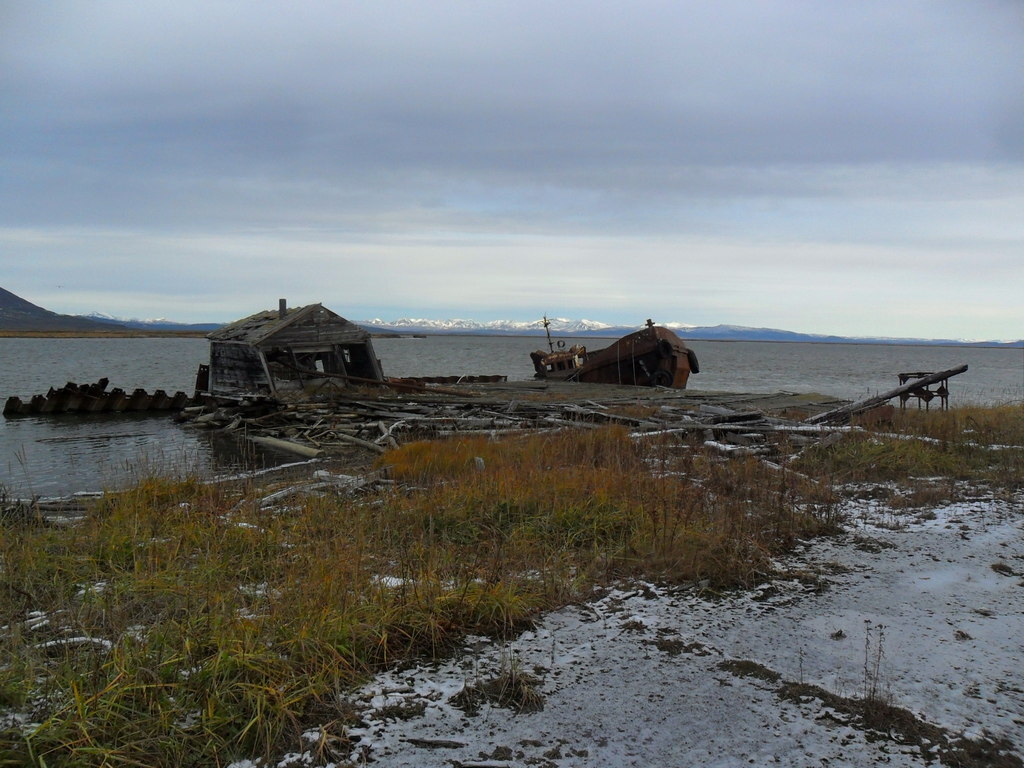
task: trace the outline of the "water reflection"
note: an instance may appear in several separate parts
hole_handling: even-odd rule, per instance
[[[168,415],[152,416],[133,414],[97,414],[89,416],[22,417],[5,420],[6,443],[14,448],[6,454],[0,472],[0,483],[10,496],[20,497],[65,495],[77,492],[115,489],[152,475],[186,476],[193,475],[206,477],[232,472],[260,469],[286,462],[289,458],[257,446],[233,433],[200,430],[194,427],[178,425]]]

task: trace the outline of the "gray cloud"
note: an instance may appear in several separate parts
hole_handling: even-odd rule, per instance
[[[754,295],[735,296],[728,286],[735,272],[771,279],[765,260],[807,307],[801,286],[845,283],[852,296],[897,272],[892,265],[923,254],[943,272],[918,280],[922,308],[952,280],[966,293],[999,295],[970,265],[980,265],[1001,280],[1020,278],[1024,100],[1024,10],[1015,2],[726,2],[522,3],[75,2],[52,6],[14,1],[0,10],[0,174],[0,243],[11,274],[41,290],[45,283],[32,277],[41,258],[73,271],[101,261],[116,278],[82,277],[93,287],[65,303],[109,302],[134,273],[134,289],[195,312],[247,310],[260,280],[238,276],[251,263],[301,292],[311,270],[348,279],[366,309],[408,306],[457,314],[476,307],[510,313],[561,300],[581,311],[645,312],[644,284],[617,264],[634,262],[624,247],[644,252],[651,267],[685,280],[696,273],[721,301],[697,309],[710,321],[734,321],[738,314],[804,327],[832,321],[819,315],[789,316]],[[182,278],[170,279],[150,265],[175,260]],[[696,320],[666,295],[663,306],[678,320]],[[1008,304],[1000,323],[1020,327],[1020,311]],[[838,331],[868,330],[853,311]],[[386,281],[366,266],[367,258],[388,268]],[[988,317],[978,332],[996,334],[998,324]],[[554,282],[538,290],[537,273]]]

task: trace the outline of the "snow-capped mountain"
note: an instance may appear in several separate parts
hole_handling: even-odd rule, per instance
[[[209,331],[218,328],[222,324],[214,323],[199,323],[195,324],[183,323],[164,318],[143,319],[135,318],[122,318],[98,312],[94,312],[87,315],[78,316],[98,323],[114,325],[135,330],[153,330]]]
[[[544,332],[544,319],[529,321],[498,320],[484,322],[466,319],[448,319],[440,320],[420,318],[401,318],[393,321],[376,320],[358,321],[360,325],[371,327],[402,328],[413,328],[436,332],[476,332],[520,333],[535,331]],[[563,318],[549,318],[551,332],[590,332],[613,328],[608,324],[584,319],[574,320]]]
[[[529,321],[499,320],[482,322],[468,319],[450,319],[440,320],[421,318],[402,318],[390,321],[376,319],[357,321],[359,325],[372,330],[399,332],[492,334],[519,334],[530,335],[545,334],[544,318]],[[605,333],[613,335],[630,331],[643,326],[629,327],[585,319],[548,318],[550,333],[558,334],[599,335]],[[695,326],[679,323],[666,323],[662,325],[675,329],[687,329]]]
[[[658,324],[678,332],[681,331],[685,331],[699,327],[693,324],[673,322],[658,323]]]
[[[113,322],[121,324],[149,325],[178,324],[171,320],[166,318],[143,319],[137,318],[125,318],[97,312],[93,312],[82,316],[94,320],[105,322]]]

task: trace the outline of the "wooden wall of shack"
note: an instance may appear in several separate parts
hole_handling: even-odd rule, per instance
[[[274,391],[263,355],[259,348],[243,342],[222,342],[212,341],[210,348],[209,393],[216,395],[247,395],[274,396]]]

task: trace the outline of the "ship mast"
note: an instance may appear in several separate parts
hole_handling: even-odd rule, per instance
[[[550,322],[545,314],[543,317],[543,323],[545,330],[549,347],[549,351],[553,353],[555,348],[551,337],[550,330]]]

